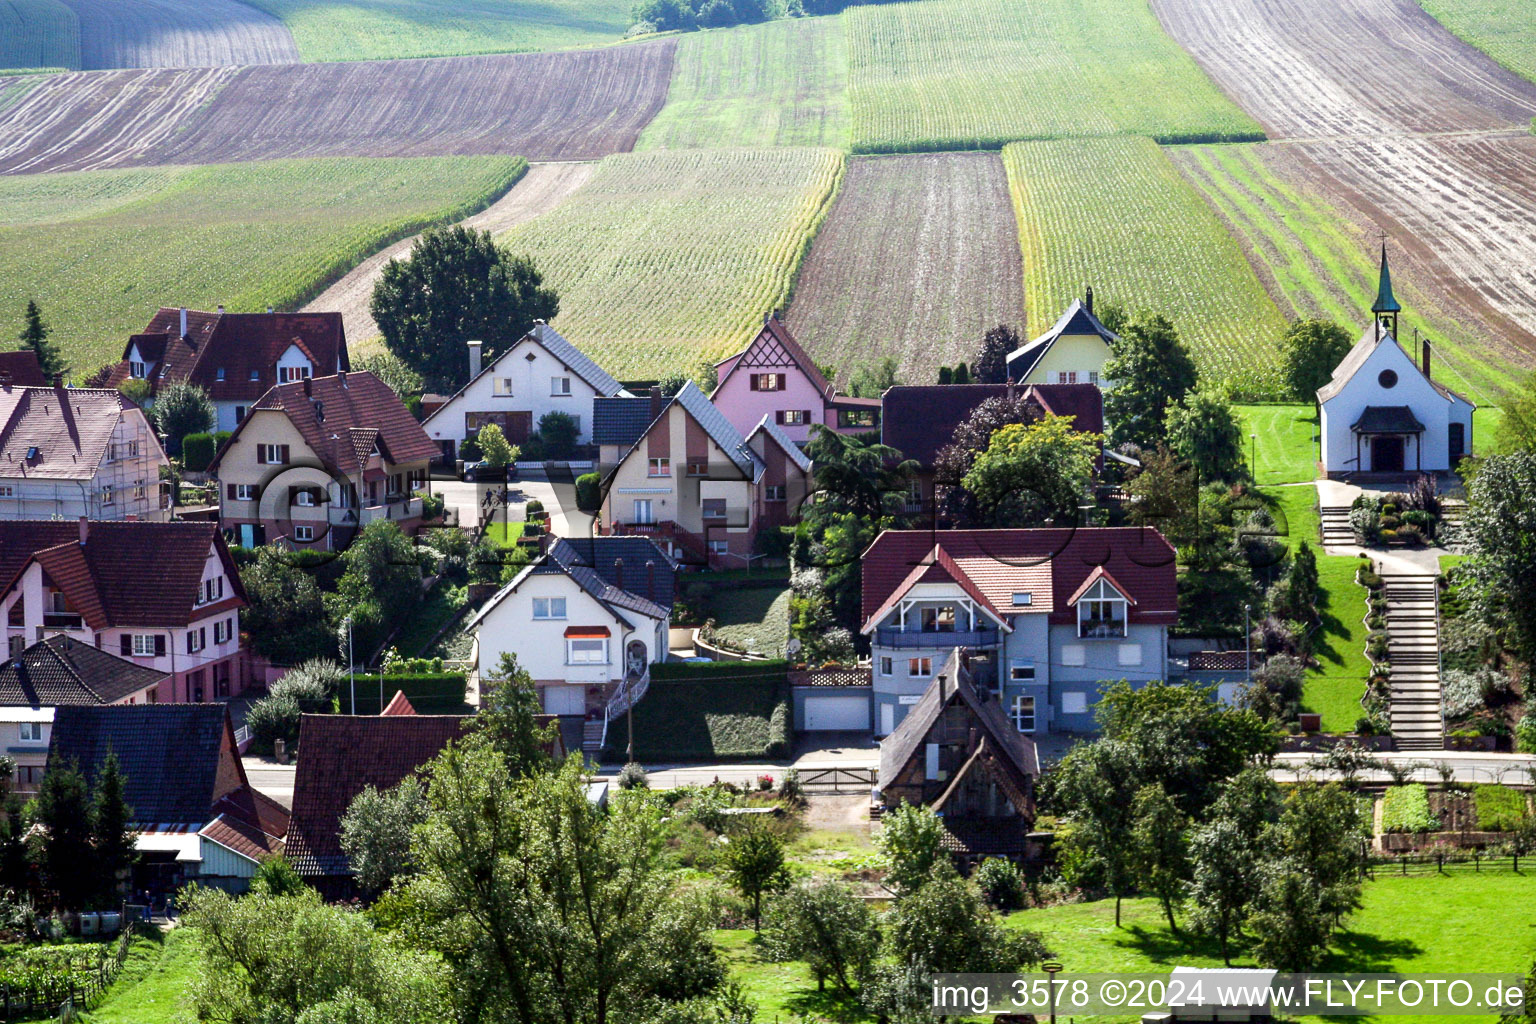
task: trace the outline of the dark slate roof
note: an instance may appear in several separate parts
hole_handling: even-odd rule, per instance
[[[1367,406],[1351,428],[1355,432],[1367,434],[1391,434],[1420,433],[1425,429],[1409,406]]]
[[[983,401],[1015,393],[1032,400],[1041,411],[1058,416],[1072,416],[1074,429],[1085,432],[1104,433],[1103,392],[1094,384],[969,384],[965,385],[904,385],[889,387],[882,397],[881,430],[883,443],[900,451],[905,459],[913,459],[926,468],[932,467],[940,450],[952,443],[956,429]]]
[[[550,550],[566,566],[578,565],[591,567],[605,583],[646,599],[654,605],[667,610],[673,606],[677,563],[662,551],[652,538],[640,536],[586,537],[560,539]],[[647,563],[653,563],[653,570],[647,571]]]
[[[0,668],[0,705],[41,707],[65,705],[94,705],[111,704],[157,684],[167,678],[166,673],[142,666],[66,636],[53,635],[26,648],[19,658],[7,660]]]
[[[714,404],[693,382],[689,381],[675,396],[674,401],[685,409],[721,449],[749,479],[757,479],[764,465],[757,455],[748,445],[745,439]]]
[[[299,746],[301,752],[296,773],[292,812],[286,837],[286,854],[298,872],[306,877],[351,875],[350,866],[339,842],[340,820],[356,796],[368,785],[380,790],[392,788],[436,757],[448,742],[461,736],[469,720],[466,716],[370,716],[304,715],[301,719]]]
[[[44,376],[36,352],[29,348],[19,350],[0,352],[0,383],[9,383],[14,386],[31,387],[43,387],[50,383]]]
[[[75,761],[91,784],[109,752],[116,754],[125,778],[126,797],[134,823],[145,826],[203,825],[215,816],[213,808],[223,786],[232,789],[246,785],[243,770],[235,753],[225,704],[144,704],[105,706],[59,706],[55,713],[48,758],[49,766]],[[225,755],[234,762],[220,779],[220,761]]]
[[[641,438],[652,421],[651,399],[647,397],[598,397],[593,400],[592,443],[602,445],[632,446]]]
[[[802,472],[811,473],[813,465],[812,460],[773,420],[771,415],[766,414],[753,430],[748,438],[748,442],[760,432],[768,436]]]
[[[1008,376],[1014,381],[1022,380],[1062,335],[1097,335],[1108,345],[1112,345],[1119,337],[1107,329],[1082,300],[1074,300],[1051,328],[1007,357]]]

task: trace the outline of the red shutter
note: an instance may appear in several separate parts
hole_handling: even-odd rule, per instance
[[[166,653],[166,636],[162,634],[155,634],[155,652],[156,656],[164,656]]]
[[[123,656],[131,656],[132,652],[132,644],[131,635],[126,633],[120,636],[120,654]]]
[[[235,500],[236,496],[236,484],[230,483],[227,487],[227,491],[228,499]]]

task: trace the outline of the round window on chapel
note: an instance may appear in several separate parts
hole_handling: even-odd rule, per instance
[[[1378,378],[1378,383],[1382,388],[1387,389],[1393,388],[1398,381],[1398,375],[1392,369],[1386,369],[1381,372]]]

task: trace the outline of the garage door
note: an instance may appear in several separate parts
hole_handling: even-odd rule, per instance
[[[546,713],[560,715],[585,715],[585,685],[552,685],[544,687],[544,709]]]
[[[868,731],[870,727],[869,699],[865,697],[808,697],[805,704],[805,731]]]

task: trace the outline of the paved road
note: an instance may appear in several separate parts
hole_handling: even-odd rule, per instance
[[[460,526],[469,528],[477,524],[482,508],[491,508],[497,521],[522,521],[526,519],[526,505],[531,500],[540,500],[549,514],[551,530],[556,536],[571,537],[589,536],[593,517],[575,510],[574,478],[570,481],[552,481],[544,479],[523,479],[508,485],[505,500],[498,495],[502,488],[500,484],[439,480],[430,481],[432,491],[443,496],[448,507],[458,510]]]
[[[246,757],[242,759],[245,772],[250,783],[256,790],[291,809],[293,798],[295,766],[291,764],[286,766],[278,764],[270,759],[254,757]]]
[[[1455,773],[1455,781],[1466,783],[1501,783],[1513,785],[1529,785],[1533,782],[1531,772],[1536,770],[1536,756],[1486,753],[1446,752],[1409,752],[1377,754],[1379,760],[1396,765],[1419,766],[1411,775],[1415,781],[1439,783],[1441,779],[1436,766],[1447,763]],[[1281,781],[1293,781],[1300,777],[1327,778],[1329,773],[1307,768],[1308,763],[1319,758],[1314,754],[1287,753],[1279,755],[1273,775]],[[1372,770],[1358,776],[1365,781],[1388,782],[1392,777],[1384,771]]]

